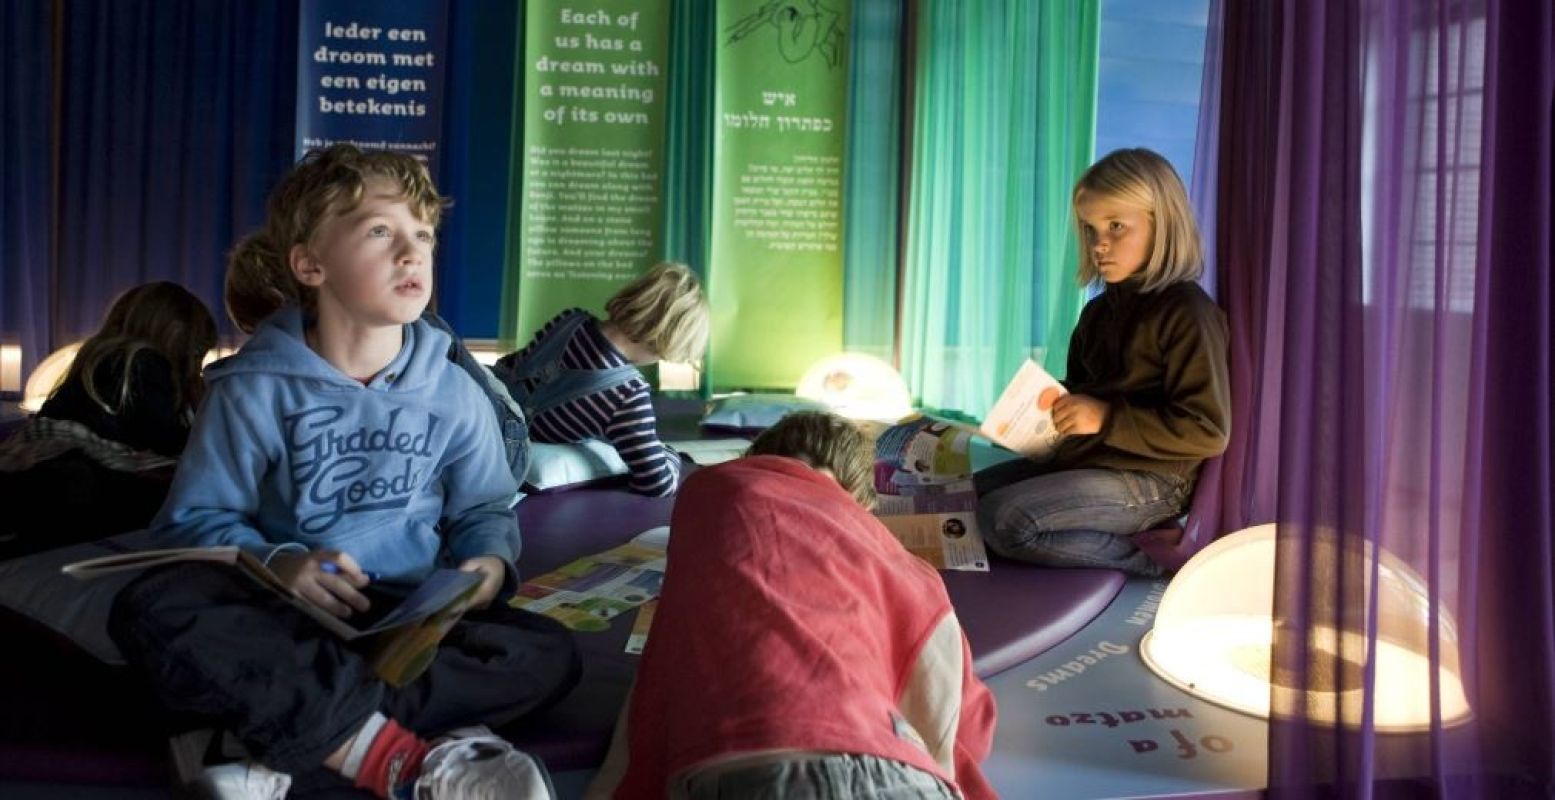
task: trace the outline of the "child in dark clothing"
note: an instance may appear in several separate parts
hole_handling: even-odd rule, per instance
[[[510,507],[518,488],[506,466],[494,419],[480,387],[448,357],[450,338],[420,319],[431,295],[435,228],[444,205],[423,165],[408,156],[338,145],[310,153],[273,193],[266,226],[238,245],[229,260],[229,308],[260,308],[274,297],[249,295],[245,286],[264,290],[282,268],[294,277],[293,302],[268,315],[242,350],[206,372],[210,387],[168,498],[152,527],[159,546],[237,546],[265,563],[292,592],[343,618],[369,609],[369,573],[376,590],[416,585],[440,565],[482,575],[470,613],[452,628],[425,675],[400,688],[377,680],[359,646],[342,641],[274,594],[227,567],[189,563],[150,571],[122,590],[108,627],[127,661],[145,672],[165,709],[229,729],[258,763],[220,766],[205,775],[216,789],[280,798],[293,778],[319,786],[342,778],[381,797],[543,796],[547,791],[539,764],[487,731],[455,728],[505,724],[563,695],[577,679],[579,664],[569,633],[554,621],[492,602],[517,584],[518,528]]]
[[[156,282],[132,288],[113,303],[100,330],[82,344],[66,376],[33,419],[0,449],[0,505],[8,509],[6,522],[17,535],[0,550],[6,556],[85,541],[146,526],[166,496],[172,464],[185,447],[194,413],[204,390],[201,370],[203,359],[216,342],[215,323],[204,304],[184,288],[171,282]]]
[[[1071,340],[1065,386],[1069,392],[1051,405],[1055,427],[1064,437],[1051,461],[1015,460],[976,473],[979,521],[990,548],[1003,556],[1051,566],[1111,567],[1142,575],[1159,575],[1161,570],[1132,542],[1132,535],[1184,513],[1202,461],[1225,450],[1230,425],[1226,321],[1223,313],[1195,282],[1203,270],[1199,236],[1183,186],[1169,163],[1155,152],[1139,149],[1115,151],[1091,167],[1074,187],[1073,208],[1082,246],[1079,283],[1103,282],[1105,288],[1083,310]]]

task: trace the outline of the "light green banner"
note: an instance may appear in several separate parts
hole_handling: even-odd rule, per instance
[[[721,0],[717,4],[716,96],[714,114],[714,188],[708,281],[714,322],[708,372],[713,388],[792,388],[812,363],[842,350],[842,220],[843,157],[845,144],[850,3],[845,0],[819,0],[793,5],[750,0]]]
[[[515,152],[519,182],[513,187],[520,215],[519,236],[509,242],[509,262],[519,264],[516,283],[511,271],[504,287],[502,334],[520,345],[557,312],[577,305],[599,314],[610,295],[650,266],[657,252],[662,216],[661,201],[669,0],[531,0],[526,4],[522,135]]]

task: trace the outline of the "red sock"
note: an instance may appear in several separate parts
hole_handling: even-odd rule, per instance
[[[419,774],[422,762],[430,748],[429,744],[390,718],[384,724],[370,744],[355,778],[356,787],[369,790],[384,798],[393,798],[397,789],[413,783]]]

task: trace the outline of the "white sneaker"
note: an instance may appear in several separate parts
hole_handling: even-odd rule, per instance
[[[228,763],[205,768],[195,780],[185,787],[193,796],[213,800],[282,800],[286,797],[292,780],[290,776],[255,763],[245,761]]]
[[[550,800],[553,796],[546,771],[534,758],[518,750],[483,726],[452,730],[446,738],[429,751],[422,763],[421,772],[414,786],[414,800]]]
[[[291,777],[248,760],[246,752],[230,733],[209,729],[200,729],[179,734],[169,740],[170,753],[177,781],[187,796],[204,800],[282,800],[289,790]]]

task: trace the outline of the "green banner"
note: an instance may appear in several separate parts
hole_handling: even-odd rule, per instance
[[[525,20],[523,128],[514,163],[522,163],[515,195],[520,216],[518,238],[509,242],[509,262],[519,264],[516,286],[511,273],[504,287],[502,333],[520,345],[557,312],[577,305],[598,313],[614,291],[649,267],[657,254],[660,227],[669,0],[529,0]]]
[[[815,0],[797,5],[757,0],[721,0],[717,4],[717,32],[713,207],[708,282],[713,318],[709,373],[713,388],[793,388],[807,367],[842,348],[842,192],[847,100],[847,52],[850,4],[844,0]]]

